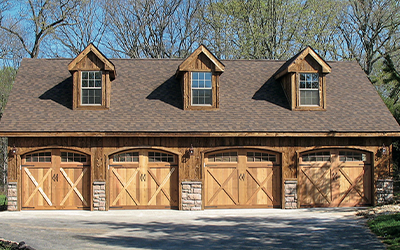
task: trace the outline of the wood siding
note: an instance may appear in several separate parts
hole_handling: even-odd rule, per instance
[[[322,138],[303,137],[299,138],[288,137],[284,138],[270,137],[210,137],[206,138],[178,137],[173,138],[163,137],[120,137],[116,138],[98,137],[57,137],[44,137],[38,138],[31,137],[27,138],[9,138],[9,145],[17,147],[17,156],[9,156],[8,171],[8,181],[17,181],[21,183],[22,172],[20,168],[22,156],[30,152],[47,149],[65,149],[84,154],[89,156],[91,160],[91,184],[95,181],[107,181],[109,160],[110,156],[119,152],[136,149],[153,149],[171,153],[177,156],[178,162],[179,184],[183,181],[203,181],[203,171],[204,157],[208,152],[241,148],[265,150],[281,155],[281,183],[288,179],[298,178],[299,157],[302,152],[317,149],[332,148],[361,150],[370,152],[372,156],[371,163],[373,170],[373,179],[389,177],[391,173],[391,147],[389,147],[389,154],[383,156],[380,151],[383,144],[391,146],[392,138],[370,138],[366,137],[336,138],[332,137]],[[190,155],[188,151],[192,144],[194,148],[194,154]]]

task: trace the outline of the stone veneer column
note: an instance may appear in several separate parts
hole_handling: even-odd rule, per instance
[[[392,202],[393,200],[393,190],[394,192],[393,180],[391,179],[378,179],[376,183],[376,200],[378,205],[386,204]]]
[[[8,211],[16,211],[18,210],[17,201],[17,182],[9,182],[8,185],[7,199],[8,201]]]
[[[298,205],[297,192],[297,180],[287,180],[284,182],[284,186],[285,196],[284,195],[285,202],[285,209],[296,209]]]
[[[105,197],[106,199],[105,186],[105,182],[94,182],[93,185],[93,210],[98,211],[105,211],[106,209],[106,204]]]
[[[182,210],[191,211],[197,211],[201,210],[202,204],[202,183],[200,182],[182,182]]]

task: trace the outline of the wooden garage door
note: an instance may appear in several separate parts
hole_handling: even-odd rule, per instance
[[[257,207],[262,208],[277,207],[281,207],[281,168],[279,155],[274,153],[257,150],[240,149],[208,154],[205,158],[205,208],[253,208]]]
[[[299,187],[300,193],[299,198],[300,206],[305,207],[328,207],[372,205],[372,170],[370,154],[358,151],[335,149],[333,150],[325,150],[305,153],[300,158],[299,163]]]
[[[63,151],[57,149],[41,152],[37,152],[23,156],[22,175],[22,209],[90,209],[90,172],[89,157],[75,152]]]
[[[159,151],[138,150],[138,151],[125,152],[110,157],[109,180],[110,186],[109,190],[110,194],[110,209],[151,209],[149,208],[160,209],[169,208],[178,209],[179,202],[178,199],[178,173],[177,156]]]

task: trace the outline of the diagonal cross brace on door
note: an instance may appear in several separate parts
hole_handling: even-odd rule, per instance
[[[82,202],[87,206],[87,202],[86,201],[82,195],[76,187],[79,182],[80,182],[84,175],[87,171],[87,168],[85,168],[78,178],[75,182],[75,183],[72,182],[63,168],[60,168],[60,171],[63,175],[71,187],[67,193],[64,198],[61,202],[60,205],[64,205],[64,204],[72,192],[72,191],[76,191],[75,192]]]
[[[49,175],[51,173],[52,169],[50,169],[46,172],[45,176],[41,179],[39,183],[36,180],[31,173],[26,167],[24,170],[35,186],[35,189],[25,203],[25,205],[28,204],[38,190],[44,199],[45,199],[49,206],[53,206],[52,202],[51,201],[45,193],[41,187],[44,181]]]

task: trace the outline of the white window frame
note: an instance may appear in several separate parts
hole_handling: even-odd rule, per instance
[[[320,98],[321,100],[320,93],[320,78],[318,73],[312,73],[302,72],[304,73],[299,73],[298,77],[299,77],[298,83],[299,85],[299,94],[298,92],[299,100],[299,106],[303,106],[318,107],[320,106]],[[302,100],[301,95],[302,91],[313,92],[317,92],[318,94],[318,99],[317,104],[302,104]],[[307,81],[303,82],[305,83],[305,87],[303,89],[301,86],[302,84],[301,75],[305,75],[305,79],[307,79],[307,75],[312,75],[317,75],[317,79],[318,87],[316,88],[313,87],[313,83],[316,83],[316,81],[311,80],[311,84],[310,88],[307,87]],[[311,76],[311,79],[313,79],[313,77]]]
[[[103,80],[102,71],[81,71],[80,80],[80,105],[83,106],[102,106],[103,104]],[[91,90],[95,89],[94,90],[99,89],[101,90],[101,94],[100,103],[88,103],[84,104],[83,101],[83,91],[84,89]],[[95,87],[97,86],[92,87],[86,86],[88,87],[83,87],[83,74],[85,73],[89,73],[87,74],[94,73],[95,76],[97,74],[95,73],[100,73],[101,86],[99,87]],[[94,81],[96,81],[96,78],[94,78]],[[89,78],[88,78],[89,80],[91,79]]]
[[[191,79],[190,83],[191,91],[191,105],[194,106],[212,106],[213,98],[212,81],[212,76],[213,78],[212,72],[191,72]],[[211,94],[211,103],[207,104],[194,104],[193,101],[194,97],[193,96],[193,90],[210,90]],[[193,75],[194,73],[201,74],[211,74],[210,87],[205,87],[207,86],[201,87],[193,87]],[[205,80],[205,75],[204,78]],[[206,79],[204,82],[205,83]]]

